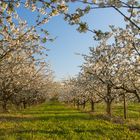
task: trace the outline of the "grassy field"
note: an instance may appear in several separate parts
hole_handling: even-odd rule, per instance
[[[119,123],[115,123],[106,119],[98,112],[96,112],[98,113],[93,115],[79,111],[69,106],[55,102],[50,102],[41,105],[29,108],[20,112],[13,113],[7,114],[0,114],[0,140],[97,140],[140,140],[140,133],[136,130],[140,127],[139,126],[138,124],[134,125],[135,122],[136,124],[136,120],[135,118],[133,122],[129,120],[120,124]],[[129,128],[132,122],[132,129],[134,126],[134,130]],[[136,114],[133,112],[129,114]],[[118,109],[114,112],[117,113]],[[138,123],[140,121],[138,120],[137,120]],[[136,115],[138,114],[137,112]]]

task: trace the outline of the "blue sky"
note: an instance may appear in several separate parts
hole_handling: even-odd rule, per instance
[[[97,44],[97,42],[93,40],[93,34],[89,33],[80,33],[76,31],[76,27],[74,26],[69,25],[66,21],[63,20],[63,16],[56,16],[51,19],[51,21],[44,26],[49,32],[51,36],[56,37],[57,35],[57,39],[53,42],[51,43],[47,43],[46,46],[51,50],[48,52],[48,56],[45,60],[49,61],[55,73],[56,80],[61,80],[68,77],[68,76],[72,76],[77,75],[80,69],[78,66],[82,65],[83,60],[81,56],[74,54],[76,53],[87,54],[89,50],[88,48],[91,47],[95,47]],[[86,17],[82,20],[88,22],[91,29],[96,29],[109,30],[108,25],[124,26],[123,19],[123,17],[117,13],[117,12],[112,9],[98,9],[85,16]],[[18,12],[22,17],[22,18],[27,20],[31,26],[34,22],[34,14],[29,11],[22,8],[18,10]],[[83,6],[79,4],[71,4],[70,7],[70,12],[71,12],[78,6]]]

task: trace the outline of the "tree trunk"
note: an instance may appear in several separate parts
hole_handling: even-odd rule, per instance
[[[106,111],[109,116],[113,115],[112,114],[112,111],[111,106],[112,102],[106,102],[107,108],[106,106]]]
[[[76,102],[75,97],[73,101],[74,107],[76,106]]]
[[[79,109],[79,104],[80,106],[79,101],[79,100],[78,98],[77,105],[77,109]]]
[[[111,106],[112,102],[111,93],[111,87],[109,83],[107,86],[107,93],[106,106],[107,104],[106,111],[109,116],[113,115],[112,114],[112,111]]]
[[[83,109],[85,109],[86,105],[86,101],[84,99],[83,105]]]
[[[7,101],[5,101],[7,100],[3,101],[2,107],[4,112],[7,112],[8,111],[7,106]]]
[[[23,108],[26,109],[27,105],[26,107],[26,102],[23,102]]]
[[[123,95],[123,103],[124,115],[124,119],[128,118],[127,117],[127,113],[126,109],[127,111],[126,105],[126,101],[125,92]]]
[[[16,107],[17,110],[20,110],[20,104],[16,103],[15,107]]]
[[[95,104],[92,98],[91,101],[91,111],[94,112],[95,110]]]

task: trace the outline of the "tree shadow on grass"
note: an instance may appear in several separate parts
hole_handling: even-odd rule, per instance
[[[59,111],[61,112],[55,112],[51,113],[53,112],[50,113],[50,111],[47,115],[46,113],[40,114],[39,112],[34,114],[35,115],[26,114],[28,115],[24,114],[26,115],[14,115],[0,116],[0,121],[3,122],[26,122],[31,121],[29,122],[40,121],[47,121],[51,119],[58,121],[62,121],[77,120],[82,120],[80,121],[87,120],[93,120],[96,118],[90,115],[85,114],[87,113],[75,112],[67,111],[67,113],[65,113],[62,111],[63,112]]]
[[[0,121],[3,122],[17,122],[30,121],[34,120],[34,117],[24,117],[10,116],[0,116]]]
[[[42,134],[46,135],[50,135],[51,136],[55,134],[55,135],[59,135],[58,136],[67,134],[65,131],[61,130],[38,130],[40,129],[34,130],[30,129],[24,130],[19,130],[5,129],[0,129],[0,140],[3,140],[1,139],[6,137],[4,136],[10,136],[8,137],[12,136],[16,136],[14,137],[19,136],[21,136],[25,134],[34,135]]]
[[[71,132],[70,131],[62,130],[64,129],[60,130],[39,130],[41,129],[34,130],[30,129],[24,130],[20,130],[4,129],[0,129],[0,138],[1,138],[8,135],[9,136],[13,136],[11,135],[15,136],[19,136],[19,135],[21,136],[25,134],[28,134],[37,135],[41,133],[42,134],[51,136],[54,135],[62,136],[63,135],[67,135]],[[75,128],[74,130],[73,128],[73,132],[77,133],[77,135],[81,133],[91,133],[91,134],[95,133],[100,135],[104,135],[105,134],[102,130],[97,128],[97,129],[92,130],[92,129],[87,130],[85,129],[79,129]]]
[[[26,115],[36,115],[41,114],[42,116],[42,114],[46,115],[50,115],[51,113],[51,115],[56,114],[72,114],[72,113],[76,114],[81,113],[81,114],[84,112],[80,112],[71,110],[72,111],[34,111],[24,112],[21,114]]]
[[[93,129],[88,130],[80,129],[74,129],[74,132],[79,133],[91,133],[91,134],[95,133],[100,135],[104,135],[105,134],[101,129],[97,129],[91,130]]]
[[[18,130],[14,131],[14,133],[19,134],[26,133],[30,133],[35,134],[39,133],[52,135],[53,134],[61,135],[66,134],[66,132],[62,130],[38,130],[40,129],[36,130],[30,130],[32,129],[28,130]]]
[[[30,116],[26,115],[20,116],[21,117],[14,115],[16,116],[0,116],[0,121],[3,122],[16,122],[14,123],[23,122],[33,122],[33,123],[37,121],[45,121],[47,122],[49,120],[56,122],[57,121],[77,121],[75,120],[82,121],[90,121],[95,120],[110,121],[111,119],[106,115],[99,114],[91,115],[89,113],[89,115],[85,113],[68,113],[67,111],[67,114],[63,113],[65,114],[61,113],[63,114],[60,113],[50,114],[47,116],[46,114],[42,115],[42,114],[39,116],[40,115],[36,116],[32,116],[34,115]]]
[[[82,120],[80,121],[87,120],[91,120],[93,119],[89,116],[83,115],[79,115],[73,114],[75,115],[66,114],[68,115],[61,114],[54,116],[54,114],[52,115],[46,116],[30,117],[25,117],[9,116],[0,116],[0,121],[3,122],[26,122],[30,121],[28,122],[41,121],[47,121],[49,120],[56,121],[54,120],[58,121],[62,121],[77,120]]]

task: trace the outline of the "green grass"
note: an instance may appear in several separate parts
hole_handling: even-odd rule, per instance
[[[140,138],[140,134],[135,131],[132,131],[129,129],[127,124],[121,124],[113,123],[104,119],[98,115],[90,115],[90,114],[79,111],[69,106],[67,106],[63,104],[55,102],[50,102],[24,110],[21,112],[12,113],[8,114],[0,114],[0,140],[97,140],[139,140]]]

